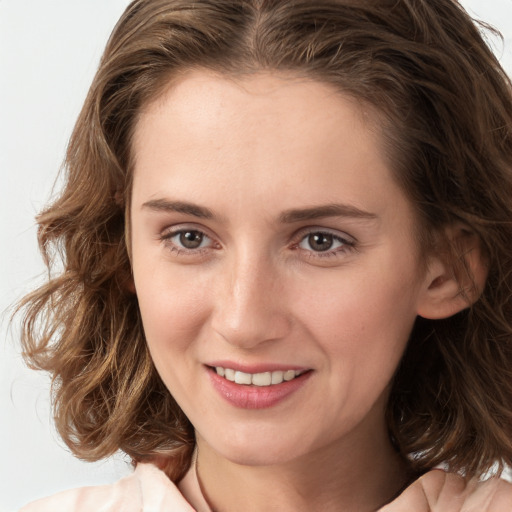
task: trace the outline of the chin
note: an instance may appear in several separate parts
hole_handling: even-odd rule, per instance
[[[202,438],[220,456],[235,464],[250,466],[268,466],[286,463],[301,456],[307,451],[303,436],[297,439],[282,429],[271,433],[256,432],[252,430],[245,435],[238,429],[225,430],[224,437],[214,435],[212,439],[208,438]]]

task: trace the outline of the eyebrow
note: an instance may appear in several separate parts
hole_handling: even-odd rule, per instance
[[[377,218],[376,214],[365,211],[353,206],[344,204],[328,204],[314,207],[299,209],[292,209],[282,212],[279,217],[279,223],[288,224],[330,217],[348,217],[350,218],[372,220]],[[208,208],[187,202],[164,199],[155,199],[143,203],[142,207],[155,211],[172,212],[181,213],[204,219],[212,219],[215,217],[212,211]]]
[[[279,221],[286,224],[332,217],[345,217],[370,220],[377,219],[377,215],[373,213],[367,212],[351,205],[339,204],[329,204],[316,207],[301,209],[293,209],[285,211],[280,215]]]
[[[192,203],[179,201],[173,201],[165,199],[157,199],[155,200],[151,200],[144,203],[141,207],[156,211],[173,212],[181,213],[205,219],[212,219],[214,216],[210,209]]]

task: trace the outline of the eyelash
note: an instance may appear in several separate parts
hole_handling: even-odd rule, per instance
[[[171,230],[171,229],[164,231],[160,236],[160,241],[164,243],[166,247],[173,253],[180,256],[183,255],[185,256],[200,255],[208,251],[211,247],[201,247],[190,249],[192,248],[181,247],[172,241],[173,238],[184,235],[187,233],[193,233],[198,234],[203,237],[202,243],[204,239],[208,239],[213,243],[212,238],[207,235],[204,231],[196,228],[187,228],[180,227]]]
[[[356,250],[356,242],[353,238],[348,236],[344,237],[329,230],[324,228],[308,228],[302,230],[294,236],[294,240],[291,245],[291,249],[307,253],[308,258],[334,258],[355,250]],[[213,239],[200,229],[194,228],[178,227],[176,228],[167,230],[162,233],[159,238],[171,252],[179,256],[197,256],[203,254],[212,248],[217,248]],[[331,237],[333,244],[340,244],[333,249],[329,248],[323,251],[304,248],[300,245],[310,237],[316,235]],[[187,233],[192,233],[202,237],[201,246],[205,239],[210,240],[210,244],[206,246],[194,248],[189,248],[183,247],[172,241],[176,237],[181,237]]]
[[[307,228],[309,229],[300,231],[294,239],[299,240],[292,245],[294,249],[306,252],[310,258],[333,258],[344,255],[356,249],[356,241],[351,237],[338,234],[324,228]],[[333,249],[329,248],[323,251],[316,251],[312,249],[304,249],[299,246],[310,237],[315,235],[320,235],[332,238],[333,245],[334,244],[338,243],[339,245]]]

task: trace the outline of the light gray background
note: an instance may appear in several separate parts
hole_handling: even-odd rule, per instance
[[[120,456],[108,461],[93,464],[81,462],[73,458],[52,429],[48,395],[48,377],[25,369],[17,352],[16,328],[8,330],[9,306],[38,282],[43,269],[36,246],[34,215],[48,200],[56,174],[61,164],[68,139],[108,36],[117,19],[128,4],[128,0],[0,0],[0,314],[0,454],[0,512],[13,510],[30,500],[71,487],[112,482],[129,472],[129,464]],[[512,74],[512,0],[463,0],[463,4],[476,16],[489,22],[501,30],[505,38],[505,46],[494,40],[495,50],[508,72]]]

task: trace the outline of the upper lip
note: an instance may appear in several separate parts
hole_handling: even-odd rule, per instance
[[[277,371],[288,371],[286,370],[305,371],[312,368],[291,364],[290,365],[279,363],[265,363],[249,364],[234,362],[232,361],[220,360],[206,363],[206,366],[227,368],[249,374],[253,374]]]

